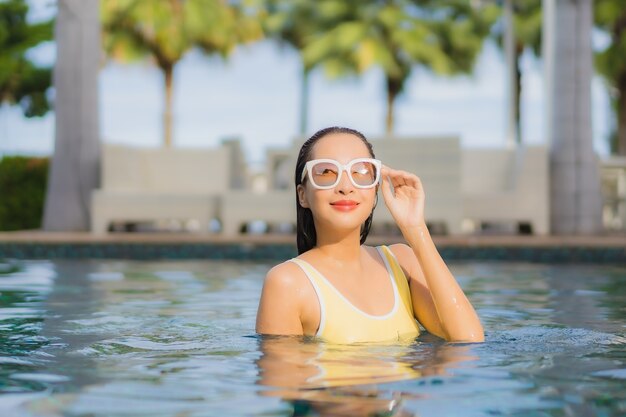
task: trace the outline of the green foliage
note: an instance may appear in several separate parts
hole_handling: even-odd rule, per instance
[[[216,54],[226,57],[238,44],[257,39],[262,35],[261,25],[255,14],[255,9],[244,0],[236,3],[223,0],[100,0],[104,48],[108,56],[117,61],[126,62],[151,58],[163,72],[165,92],[164,131],[164,144],[169,147],[172,142],[172,120],[173,75],[174,67],[190,49],[198,48],[206,54]]]
[[[318,1],[302,0],[260,0],[264,12],[262,22],[265,35],[272,39],[276,40],[282,45],[288,45],[292,47],[299,53],[302,66],[300,100],[300,134],[304,136],[307,132],[308,120],[309,80],[309,73],[317,63],[310,63],[304,60],[303,51],[309,40],[315,35],[330,29],[339,23],[336,16],[340,16],[345,5],[340,2],[330,2],[323,0]]]
[[[542,46],[542,26],[543,22],[542,5],[542,0],[515,0],[513,3],[513,15],[514,35],[517,47],[516,48],[520,54],[524,49],[528,48],[533,51],[535,56],[540,57]],[[503,41],[504,29],[503,25],[499,25],[494,34],[499,46],[503,48]]]
[[[608,86],[617,121],[617,130],[611,134],[609,140],[612,153],[626,155],[626,9],[622,0],[595,0],[594,5],[594,12],[595,26],[609,36],[611,41],[605,49],[595,52],[595,67],[597,71],[603,78]]]
[[[441,75],[452,75],[470,72],[492,25],[498,17],[499,9],[494,5],[487,3],[479,8],[472,7],[471,2],[460,0],[397,0],[364,2],[359,0],[322,0],[318,2],[320,9],[329,11],[327,15],[319,17],[322,21],[318,26],[330,28],[311,35],[307,40],[303,55],[306,63],[309,67],[322,64],[329,76],[336,77],[362,73],[373,67],[380,67],[385,74],[388,102],[391,107],[396,97],[402,92],[406,81],[416,65]],[[391,128],[392,116],[388,115],[388,132]]]
[[[596,68],[599,72],[611,86],[616,86],[621,77],[626,77],[626,8],[623,1],[615,0],[597,0],[594,2],[595,8],[595,23],[596,27],[602,30],[611,37],[611,41],[607,48],[597,53],[596,58]]]
[[[487,34],[498,13],[498,9],[489,5],[480,10],[474,10],[466,1],[414,1],[398,0],[383,2],[364,2],[353,0],[341,2],[345,7],[334,7],[341,15],[333,17],[341,22],[333,28],[314,37],[305,50],[305,59],[310,63],[321,62],[340,72],[330,72],[332,76],[342,75],[341,72],[362,72],[373,66],[380,66],[389,78],[405,80],[414,64],[427,68],[438,74],[447,75],[469,72]],[[326,0],[327,3],[335,3],[340,0]]]
[[[243,2],[237,5],[221,0],[101,0],[101,11],[104,48],[110,58],[124,62],[148,58],[154,59],[157,65],[162,68],[172,67],[190,50],[196,47],[209,54],[218,54],[225,57],[240,43],[258,39],[261,35],[261,28],[258,21]]]
[[[531,49],[537,57],[541,56],[542,42],[542,26],[543,22],[542,5],[542,0],[518,0],[514,2],[514,28],[515,38],[520,42]]]
[[[48,173],[48,158],[31,158],[14,156],[16,157],[4,157],[0,162],[0,230],[7,231],[40,228],[42,219]]]
[[[41,43],[52,39],[52,21],[35,24],[29,24],[26,19],[28,6],[24,0],[0,1],[0,103],[19,104],[26,117],[42,116],[49,110],[50,106],[45,94],[51,83],[51,69],[38,67],[27,58],[27,51]]]
[[[265,0],[263,5],[266,13],[262,22],[264,31],[267,36],[280,42],[290,45],[301,53],[312,36],[330,29],[340,21],[336,18],[343,13],[344,4],[335,1],[331,2],[323,0],[315,2],[308,0]]]

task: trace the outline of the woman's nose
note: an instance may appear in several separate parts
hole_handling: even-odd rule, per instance
[[[350,180],[348,172],[344,170],[342,173],[339,183],[337,187],[338,192],[345,195],[354,191],[354,189],[353,185]]]

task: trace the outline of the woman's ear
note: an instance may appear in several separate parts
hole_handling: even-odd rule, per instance
[[[296,189],[299,203],[303,208],[309,208],[308,202],[306,198],[306,195],[304,187],[302,184],[299,184]]]

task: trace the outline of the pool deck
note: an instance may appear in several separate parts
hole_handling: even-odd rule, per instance
[[[144,243],[151,244],[201,243],[214,244],[292,244],[295,240],[295,235],[284,234],[225,236],[214,234],[173,233],[114,233],[102,235],[97,235],[86,232],[53,232],[31,231],[18,231],[16,232],[0,232],[0,243],[78,244]],[[472,247],[477,246],[513,246],[536,247],[615,247],[626,248],[626,234],[587,236],[543,236],[521,235],[476,235],[432,236],[437,247],[458,246]],[[404,241],[401,236],[375,236],[369,235],[368,244],[390,244]]]
[[[119,233],[104,235],[96,235],[89,233],[63,233],[34,231],[0,232],[0,258],[35,259],[75,259],[79,258],[124,259],[287,259],[296,255],[294,235],[245,235],[233,237],[205,234],[159,233]],[[433,236],[434,241],[445,260],[503,260],[508,261],[610,263],[626,264],[626,234],[591,236],[466,235],[452,236]],[[373,245],[403,242],[402,236],[369,236],[367,243]]]

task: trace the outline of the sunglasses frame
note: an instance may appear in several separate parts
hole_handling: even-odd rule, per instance
[[[335,188],[341,180],[344,171],[348,172],[348,177],[350,181],[356,188],[363,189],[367,189],[375,187],[379,183],[381,175],[382,163],[380,160],[372,158],[358,158],[350,161],[344,165],[335,160],[322,158],[323,159],[316,159],[308,161],[305,165],[301,175],[301,183],[303,183],[307,175],[312,178],[312,169],[315,164],[320,163],[330,163],[334,165],[338,168],[338,173],[337,180],[333,184],[325,186],[320,186],[312,180],[310,182],[314,188],[323,190]],[[350,174],[350,170],[353,165],[362,162],[372,162],[376,169],[376,177],[373,183],[370,185],[363,186],[356,183]]]

